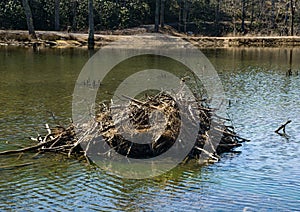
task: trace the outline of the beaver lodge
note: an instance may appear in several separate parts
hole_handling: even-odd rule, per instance
[[[192,142],[193,146],[185,158],[184,162],[188,161],[192,159],[199,160],[204,154],[208,161],[218,161],[222,153],[231,151],[236,147],[241,146],[241,143],[248,140],[242,138],[234,131],[234,127],[228,124],[229,119],[216,115],[214,108],[210,108],[205,100],[200,100],[190,106],[187,100],[182,107],[188,108],[195,107],[194,114],[187,114],[189,109],[181,111],[177,103],[181,95],[177,94],[173,97],[164,91],[155,95],[151,95],[139,100],[125,96],[129,102],[125,109],[117,105],[100,103],[96,117],[89,122],[81,126],[77,126],[72,123],[68,127],[58,126],[51,128],[46,124],[47,135],[30,138],[37,142],[36,145],[20,149],[1,152],[0,155],[15,154],[28,151],[42,153],[51,152],[63,154],[69,157],[85,158],[90,163],[88,151],[92,149],[100,152],[108,157],[114,157],[118,154],[132,158],[151,158],[166,152],[170,147],[177,148],[188,145],[188,142]],[[145,144],[130,141],[130,138],[138,134],[141,135],[149,133],[151,141]],[[194,126],[190,128],[182,129],[182,120],[193,119]],[[179,132],[190,129],[196,129],[196,137],[189,141],[190,132]],[[180,133],[185,135],[182,140],[178,139]],[[106,148],[101,148],[106,144]]]

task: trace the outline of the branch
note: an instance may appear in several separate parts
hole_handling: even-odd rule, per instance
[[[27,147],[21,149],[13,150],[9,150],[1,152],[0,151],[0,155],[16,154],[17,153],[26,152],[38,149],[39,148],[52,143],[61,138],[60,134],[59,136],[58,136],[53,139],[46,142],[43,142],[33,146]]]
[[[289,120],[287,121],[283,124],[276,130],[275,129],[275,133],[276,133],[282,136],[285,136],[286,134],[285,130],[286,126],[287,125],[293,121]],[[281,129],[283,132],[284,133],[279,132]]]

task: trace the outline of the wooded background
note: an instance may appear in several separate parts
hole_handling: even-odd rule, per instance
[[[143,25],[156,24],[156,30],[160,26],[167,24],[177,29],[182,32],[212,36],[237,35],[249,34],[258,35],[297,35],[300,31],[300,19],[299,8],[300,4],[298,0],[1,0],[0,5],[0,29],[28,29],[25,12],[27,9],[31,10],[33,26],[37,30],[54,30],[59,31],[68,29],[74,32],[86,32],[89,27],[89,3],[93,3],[91,8],[93,12],[95,31],[121,29]]]

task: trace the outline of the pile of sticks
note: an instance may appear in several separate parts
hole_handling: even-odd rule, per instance
[[[124,107],[118,105],[110,106],[103,104],[100,108],[101,111],[97,117],[98,129],[102,137],[107,144],[118,153],[127,157],[134,158],[149,158],[157,156],[167,151],[173,145],[177,145],[176,140],[181,129],[181,121],[183,117],[187,117],[195,119],[195,125],[197,123],[198,135],[195,141],[184,141],[179,145],[185,145],[186,142],[194,142],[194,146],[188,155],[185,161],[192,159],[199,159],[201,154],[208,154],[210,159],[218,160],[220,154],[231,151],[236,147],[241,146],[241,143],[249,140],[239,137],[232,126],[223,123],[231,120],[220,117],[215,114],[216,110],[203,106],[202,101],[198,101],[193,107],[197,106],[197,113],[192,115],[185,114],[181,111],[176,103],[181,94],[175,95],[175,99],[166,93],[160,93],[154,96],[149,96],[143,101],[124,96],[130,100],[130,103]],[[130,141],[131,138],[138,134],[149,133],[149,130],[152,137],[152,140],[146,144],[139,144]],[[205,144],[212,147],[209,152],[203,148]],[[191,103],[186,100],[184,107],[189,107]],[[215,141],[214,137],[221,140]],[[160,113],[160,116],[157,116],[156,112]],[[117,114],[114,118],[112,113]],[[112,154],[108,150],[107,153]],[[188,109],[186,113],[190,112]],[[158,122],[164,122],[161,124]]]
[[[140,158],[149,158],[157,156],[165,152],[174,145],[185,145],[186,140],[179,144],[176,141],[180,132],[182,124],[181,120],[185,117],[193,118],[196,124],[197,136],[194,142],[192,149],[186,157],[186,161],[192,159],[199,159],[202,154],[207,154],[213,161],[218,161],[222,153],[230,151],[237,147],[241,146],[241,143],[248,140],[242,138],[234,131],[234,127],[229,125],[224,124],[228,119],[217,116],[215,112],[216,110],[204,105],[202,101],[198,101],[192,105],[186,100],[184,107],[196,107],[196,113],[190,114],[186,114],[181,111],[177,103],[179,96],[172,97],[169,93],[162,92],[158,94],[145,97],[143,100],[136,99],[124,96],[128,101],[128,105],[124,106],[112,104],[101,104],[95,118],[82,126],[75,126],[72,122],[69,127],[57,126],[51,129],[47,124],[46,129],[48,133],[44,136],[40,136],[31,139],[37,141],[36,145],[22,149],[0,152],[0,155],[11,154],[30,151],[40,152],[38,153],[51,152],[62,153],[69,157],[74,156],[84,156],[89,163],[90,161],[87,153],[90,148],[95,148],[95,141],[97,141],[97,146],[107,144],[107,149],[101,152],[113,158],[115,154],[120,154],[127,157],[139,159]],[[139,135],[144,135],[151,141],[143,144],[130,140]],[[209,151],[204,149],[205,144],[211,146]],[[215,137],[219,137],[219,141],[214,141]],[[217,146],[213,145],[217,142]]]

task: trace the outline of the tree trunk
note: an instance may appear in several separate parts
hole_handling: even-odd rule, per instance
[[[29,33],[29,35],[34,39],[38,38],[36,36],[36,34],[34,28],[32,14],[28,1],[29,0],[22,0],[22,2],[24,9],[26,17],[27,24]]]
[[[159,30],[159,6],[160,0],[156,0],[155,15],[155,32],[158,32]]]
[[[220,5],[220,1],[222,0],[217,0],[217,3],[215,7],[215,24],[218,25],[219,23],[219,19]]]
[[[272,0],[272,29],[275,29],[275,0]]]
[[[289,4],[290,3],[286,3],[285,13],[285,17],[284,21],[285,19],[284,24],[286,28],[287,25],[289,16],[288,18],[289,14],[288,16]]]
[[[259,0],[259,12],[257,18],[257,24],[263,23],[264,26],[263,20],[265,19],[265,12],[266,14],[265,7],[265,0]],[[261,30],[260,26],[259,29],[256,30]]]
[[[233,28],[233,36],[236,36],[236,11],[235,4],[234,0],[232,0],[232,5],[231,3],[232,7],[233,8],[231,8],[233,12],[232,16]]]
[[[165,0],[161,0],[160,16],[160,24],[163,29],[164,25],[164,18],[165,10],[164,12],[165,8]]]
[[[290,0],[290,5],[291,3],[290,7],[291,5],[291,36],[295,35],[294,34],[294,10],[295,12],[294,4],[293,0]]]
[[[252,0],[251,7],[251,15],[250,26],[250,30],[252,30],[252,26],[254,21],[254,10],[255,2],[256,1]]]
[[[60,30],[60,0],[55,0],[55,30],[58,31]]]
[[[78,4],[77,0],[73,0],[71,5],[72,9],[72,31],[75,31],[76,33],[77,29],[77,10]]]
[[[182,27],[183,23],[182,25],[183,21],[183,0],[180,0],[179,3],[179,14],[178,27],[178,31],[181,32],[182,31]]]
[[[184,0],[183,16],[184,31],[185,34],[187,30],[187,20],[188,6],[187,0]]]
[[[245,0],[242,0],[242,18],[241,29],[244,34],[245,32],[245,18],[246,14],[245,9]]]
[[[88,35],[89,33],[88,38],[88,49],[92,50],[93,49],[94,49],[94,21],[93,8],[94,10],[93,5],[93,0],[88,0],[89,19],[89,30]]]

